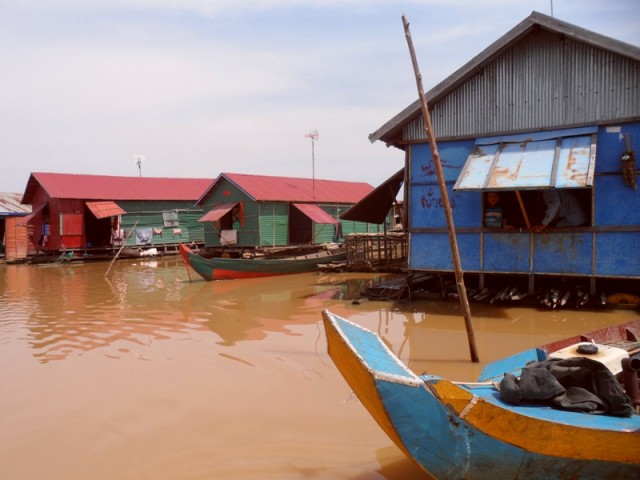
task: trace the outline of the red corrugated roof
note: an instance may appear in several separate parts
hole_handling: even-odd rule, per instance
[[[82,199],[93,200],[197,200],[212,183],[212,179],[176,178],[132,177],[33,172],[30,177],[22,201],[26,204],[30,204],[33,196],[40,186],[51,198]]]
[[[228,173],[222,173],[202,196],[198,202],[202,202],[217,185],[224,178],[233,183],[256,201],[274,201],[320,203],[345,203],[350,204],[355,203],[375,189],[370,185],[363,182],[355,182],[312,179]]]

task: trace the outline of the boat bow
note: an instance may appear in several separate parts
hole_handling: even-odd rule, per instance
[[[322,315],[327,339],[328,353],[342,375],[365,407],[393,442],[411,459],[435,478],[520,478],[631,478],[640,471],[640,416],[621,418],[564,411],[533,405],[513,406],[503,403],[491,382],[459,383],[429,375],[419,376],[412,372],[402,363],[377,334],[325,310]]]

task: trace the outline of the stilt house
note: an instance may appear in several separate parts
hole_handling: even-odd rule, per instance
[[[609,38],[545,15],[535,12],[451,75],[426,93],[452,210],[463,271],[478,274],[482,283],[485,274],[514,276],[523,280],[531,293],[539,277],[586,280],[593,292],[600,279],[640,279],[640,192],[637,187],[636,153],[640,147],[640,48]],[[442,200],[419,101],[414,102],[369,136],[371,141],[381,141],[404,151],[406,168],[405,201],[409,239],[409,268],[411,272],[453,272],[453,262]],[[541,230],[535,226],[544,223],[547,207],[542,192],[572,192],[578,200],[584,221],[572,226],[559,217]],[[494,211],[486,201],[491,191],[499,193],[502,222],[494,226],[484,221]]]
[[[340,214],[372,191],[373,187],[366,183],[228,173],[222,173],[206,190],[196,204],[206,212],[199,221],[205,224],[205,247],[233,246],[244,247],[274,247],[307,244],[317,244],[338,241],[348,234],[381,230],[380,226],[357,221],[339,220]]]
[[[32,205],[32,213],[23,219],[24,223],[33,225],[33,241],[41,251],[80,250],[119,247],[124,244],[135,247],[174,245],[180,242],[204,242],[203,226],[197,221],[202,214],[202,209],[193,205],[211,183],[210,179],[164,178],[151,178],[51,173],[31,173],[21,202]]]
[[[26,228],[19,223],[22,218],[29,214],[31,210],[28,206],[21,204],[22,195],[18,193],[0,193],[0,258],[4,256],[7,262],[13,262],[26,259],[29,248],[28,233]]]

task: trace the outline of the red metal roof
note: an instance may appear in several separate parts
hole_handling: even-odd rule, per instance
[[[22,202],[29,205],[34,195],[40,187],[52,198],[100,200],[197,200],[212,183],[212,179],[175,178],[133,177],[33,172],[30,177],[26,187]]]
[[[370,185],[363,182],[355,182],[299,178],[242,174],[228,173],[222,173],[211,185],[197,202],[201,203],[218,184],[224,178],[233,183],[256,201],[274,201],[320,203],[341,203],[354,204],[375,189]]]

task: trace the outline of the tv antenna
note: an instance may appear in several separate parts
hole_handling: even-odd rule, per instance
[[[145,157],[142,155],[134,155],[135,163],[137,164],[139,171],[139,175],[141,178],[141,166],[144,161],[145,161]]]

